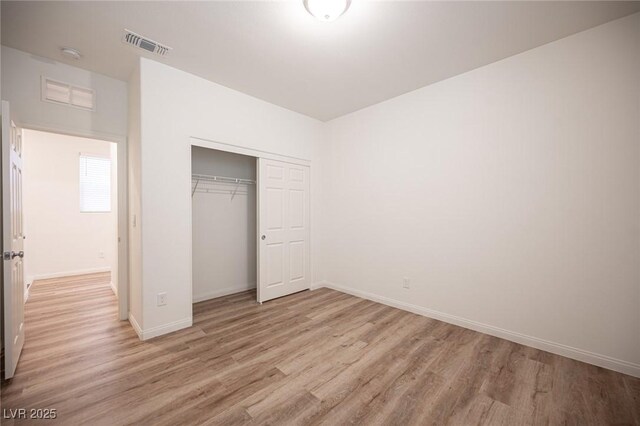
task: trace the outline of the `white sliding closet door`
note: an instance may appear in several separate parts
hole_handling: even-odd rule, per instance
[[[257,295],[259,303],[310,288],[310,196],[309,167],[295,164],[259,158],[258,163],[259,188],[258,193],[258,256],[258,278]]]

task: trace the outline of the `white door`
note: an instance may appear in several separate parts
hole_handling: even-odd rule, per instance
[[[258,159],[259,188],[258,193],[258,276],[257,295],[259,303],[310,288],[310,198],[309,167],[274,160]]]
[[[24,241],[23,228],[22,193],[22,144],[21,129],[16,127],[10,116],[9,103],[2,100],[2,209],[3,231],[3,259],[4,311],[5,379],[13,377],[24,342],[25,337],[24,324],[24,301],[23,248]]]

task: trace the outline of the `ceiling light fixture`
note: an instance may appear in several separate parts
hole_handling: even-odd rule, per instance
[[[77,50],[72,48],[66,47],[62,47],[61,50],[62,55],[63,55],[69,58],[76,60],[80,59],[81,55],[81,53]]]
[[[345,13],[351,4],[351,0],[302,0],[306,9],[311,15],[320,20],[326,22],[330,22],[335,20]]]

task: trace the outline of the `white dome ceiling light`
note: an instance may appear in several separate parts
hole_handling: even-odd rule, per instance
[[[321,21],[330,22],[335,20],[345,13],[351,4],[351,0],[304,0],[303,2],[305,7],[310,14]]]
[[[77,60],[81,58],[81,53],[76,49],[71,48],[67,47],[62,47],[61,49],[61,53],[62,55],[72,59]]]

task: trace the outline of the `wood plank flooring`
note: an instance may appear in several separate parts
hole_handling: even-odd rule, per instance
[[[2,408],[56,408],[57,420],[27,420],[14,423],[116,425],[237,424],[364,424],[368,425],[569,424],[581,425],[640,424],[640,379],[624,375],[327,289],[304,292],[258,305],[252,291],[194,304],[194,327],[141,343],[128,323],[116,320],[117,304],[104,273],[85,276],[35,282],[26,309],[26,342],[15,378],[2,385]],[[12,420],[3,419],[2,424],[14,424]]]

